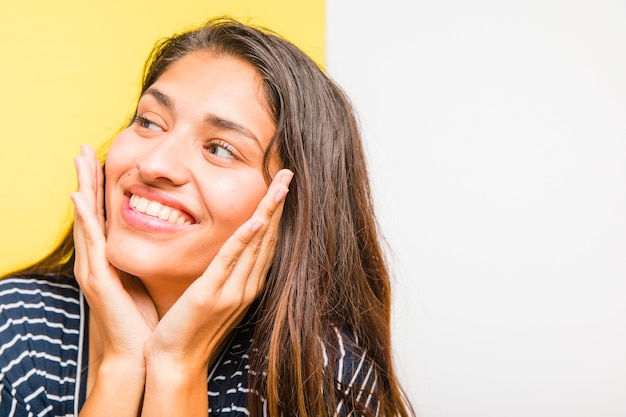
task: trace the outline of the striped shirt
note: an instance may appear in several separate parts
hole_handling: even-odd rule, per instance
[[[53,276],[0,279],[0,416],[12,417],[77,416],[86,396],[88,323],[88,307],[74,279],[60,282]],[[252,342],[253,325],[249,323],[238,326],[232,333],[221,355],[209,371],[207,383],[209,405],[208,414],[221,417],[248,416],[248,356]],[[378,401],[370,394],[377,391],[377,380],[374,368],[364,352],[354,348],[354,343],[345,343],[346,333],[335,329],[336,342],[339,347],[339,357],[336,363],[336,388],[346,398],[354,399],[378,415]],[[358,416],[350,405],[339,399],[335,416]],[[266,401],[262,399],[262,416],[267,416]],[[323,353],[327,363],[326,346],[322,344]]]

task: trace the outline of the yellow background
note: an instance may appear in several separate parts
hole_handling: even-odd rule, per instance
[[[96,147],[111,139],[131,114],[138,92],[142,65],[152,46],[158,39],[201,23],[209,17],[227,14],[250,23],[263,25],[281,34],[302,48],[320,64],[324,66],[325,5],[323,0],[269,0],[229,1],[169,0],[147,1],[111,0],[104,2],[77,0],[68,1],[0,0],[0,178],[2,182],[0,212],[0,274],[34,261],[45,254],[71,220],[72,208],[68,195],[76,188],[73,160],[83,142]]]

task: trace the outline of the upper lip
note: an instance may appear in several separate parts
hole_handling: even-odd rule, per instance
[[[192,223],[197,223],[195,216],[191,214],[190,209],[178,199],[162,191],[144,184],[134,184],[128,187],[128,193],[151,200],[176,209],[182,212],[192,220]]]

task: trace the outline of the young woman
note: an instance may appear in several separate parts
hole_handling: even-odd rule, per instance
[[[0,281],[0,410],[8,416],[194,416],[215,415],[294,416],[405,416],[413,413],[395,377],[390,344],[390,283],[372,205],[364,154],[354,112],[342,91],[299,49],[271,32],[221,18],[159,43],[147,63],[135,117],[113,142],[102,170],[94,151],[85,145],[75,161],[79,187],[72,197],[76,209],[73,229],[47,258]]]

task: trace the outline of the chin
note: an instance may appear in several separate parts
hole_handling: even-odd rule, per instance
[[[174,281],[191,283],[203,273],[210,261],[206,260],[206,265],[198,265],[197,258],[191,264],[189,255],[183,258],[174,254],[170,245],[165,248],[157,245],[153,248],[142,245],[116,244],[115,239],[107,240],[106,253],[107,259],[114,267],[123,272],[139,278],[143,281],[161,282]]]

